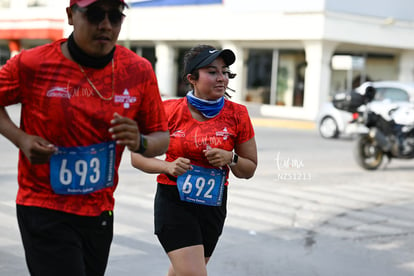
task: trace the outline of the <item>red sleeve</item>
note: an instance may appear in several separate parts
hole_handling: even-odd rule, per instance
[[[20,85],[19,70],[18,71],[20,60],[22,53],[8,60],[6,64],[0,69],[0,106],[5,106],[15,104],[20,102],[20,88],[19,90]]]
[[[255,133],[254,134],[254,129],[249,116],[247,108],[243,105],[237,105],[239,110],[235,113],[237,116],[238,131],[237,142],[235,143],[240,144],[246,142],[254,137]]]

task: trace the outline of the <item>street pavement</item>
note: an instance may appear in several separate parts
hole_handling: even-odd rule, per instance
[[[350,160],[352,156],[347,149],[350,141],[326,141],[317,136],[316,131],[309,122],[254,117],[259,155],[259,164],[255,177],[249,180],[242,180],[231,177],[229,186],[228,215],[223,234],[208,266],[209,275],[250,276],[401,276],[414,275],[414,186],[413,164],[404,162],[393,162],[388,168],[373,172],[360,171]],[[153,200],[155,189],[155,175],[149,175],[132,168],[129,162],[129,154],[124,154],[120,172],[120,184],[116,192],[115,221],[115,232],[107,272],[108,276],[131,275],[154,276],[165,275],[169,264],[166,256],[153,233]],[[16,179],[17,149],[0,136],[0,181],[2,189],[0,196],[0,275],[28,276],[16,221],[14,200],[17,188]],[[16,120],[15,109],[10,112]]]

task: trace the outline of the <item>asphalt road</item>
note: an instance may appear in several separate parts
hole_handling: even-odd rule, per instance
[[[352,139],[327,140],[320,138],[315,129],[307,127],[280,125],[278,121],[266,120],[266,124],[262,124],[261,119],[256,121],[256,136],[259,154],[259,165],[255,177],[249,180],[231,178],[229,187],[228,216],[222,237],[208,266],[209,275],[252,276],[268,275],[293,276],[397,276],[414,275],[414,172],[414,161],[395,161],[375,172],[368,172],[358,168],[352,157]],[[120,172],[120,184],[116,193],[115,222],[115,234],[107,271],[108,276],[129,275],[158,276],[166,274],[169,262],[153,233],[153,199],[155,188],[155,176],[145,174],[134,169],[129,164],[129,155],[125,153]],[[0,136],[0,182],[2,191],[0,195],[0,275],[28,276],[16,221],[14,200],[17,188],[16,179],[17,149]]]

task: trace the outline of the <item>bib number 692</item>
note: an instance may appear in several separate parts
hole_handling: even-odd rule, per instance
[[[206,179],[203,177],[197,177],[194,186],[197,190],[196,195],[199,198],[202,193],[205,187],[206,183]],[[183,193],[187,194],[191,193],[193,189],[193,185],[190,180],[191,180],[192,176],[190,173],[186,178],[183,184],[183,190],[182,188]],[[203,195],[204,198],[208,199],[212,198],[212,197],[211,193],[214,188],[215,184],[215,180],[210,178],[207,182],[208,187],[209,186]]]
[[[225,180],[226,180],[226,172],[220,169],[208,168],[192,165],[193,168],[185,173],[177,177],[177,186],[180,197],[181,200],[193,203],[214,206],[220,206],[222,202],[222,198]]]

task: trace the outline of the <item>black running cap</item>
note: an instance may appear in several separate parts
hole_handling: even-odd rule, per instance
[[[203,51],[199,54],[192,60],[189,63],[186,69],[185,74],[185,75],[190,74],[195,70],[206,66],[212,63],[216,58],[221,57],[222,57],[226,65],[229,66],[234,63],[236,58],[234,52],[228,49],[219,50],[212,48]]]

